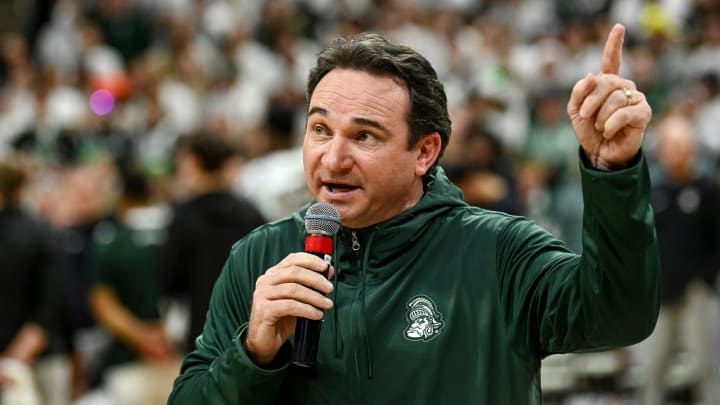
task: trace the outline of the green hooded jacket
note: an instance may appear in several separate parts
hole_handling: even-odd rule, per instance
[[[585,209],[583,225],[583,255],[578,255],[533,222],[526,219],[469,206],[439,167],[429,179],[421,202],[399,216],[366,229],[341,229],[336,238],[333,262],[336,271],[333,309],[325,312],[316,368],[304,369],[289,365],[292,338],[283,346],[272,369],[257,368],[240,345],[250,314],[255,279],[290,253],[303,250],[304,235],[303,210],[289,218],[262,226],[235,244],[213,292],[204,332],[197,340],[197,349],[187,356],[168,403],[175,404],[537,404],[541,403],[539,370],[542,358],[553,353],[600,350],[639,342],[652,331],[658,314],[659,263],[652,211],[649,205],[650,183],[644,158],[640,154],[635,165],[619,172],[600,172],[581,165]]]

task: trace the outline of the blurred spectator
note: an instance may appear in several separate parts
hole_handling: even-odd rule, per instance
[[[643,404],[652,405],[664,403],[665,387],[668,386],[668,369],[679,360],[678,353],[684,353],[685,362],[691,371],[690,381],[697,404],[720,404],[720,377],[714,357],[717,322],[716,299],[713,289],[720,267],[720,188],[708,178],[698,175],[696,171],[697,145],[691,122],[683,116],[668,116],[659,123],[658,132],[659,141],[657,153],[665,175],[659,183],[655,184],[652,201],[655,213],[663,275],[660,315],[655,330],[647,341],[646,368],[641,392]],[[682,351],[676,350],[679,342]]]
[[[640,89],[641,87],[646,95],[648,102],[656,114],[661,114],[665,107],[668,97],[668,92],[671,84],[667,82],[656,57],[648,47],[638,46],[627,46],[630,48],[629,55],[629,64],[631,74]]]
[[[64,320],[63,283],[60,255],[49,226],[32,217],[20,207],[20,195],[25,179],[24,171],[18,164],[0,160],[0,251],[3,255],[3,264],[0,268],[0,305],[2,312],[0,319],[0,396],[33,398],[47,404],[66,404],[70,398],[70,369],[67,360],[68,347],[58,338],[60,323]],[[35,390],[37,380],[39,391]],[[59,372],[52,375],[53,369]]]
[[[103,32],[108,44],[118,50],[126,63],[131,62],[151,45],[151,22],[147,11],[139,6],[135,0],[102,0],[98,2],[97,7],[90,10],[89,17],[99,25]]]
[[[86,300],[88,288],[91,280],[90,262],[92,235],[96,226],[106,216],[108,201],[108,192],[110,174],[105,166],[93,164],[68,169],[64,174],[57,199],[48,203],[54,204],[49,215],[61,232],[61,244],[74,280],[72,287],[76,289],[77,294],[72,294],[75,300],[73,314],[77,323],[77,327],[86,327],[94,325]]]
[[[57,178],[49,185],[42,186],[43,190],[36,196],[36,210],[47,218],[56,230],[60,247],[65,282],[59,285],[67,300],[68,315],[62,326],[63,338],[71,348],[74,355],[73,392],[78,394],[99,382],[97,349],[99,345],[97,341],[98,330],[87,300],[89,288],[92,280],[91,265],[91,247],[92,237],[95,227],[106,215],[113,185],[107,180],[111,178],[111,167],[103,161],[99,161],[53,171]]]
[[[263,216],[269,220],[274,220],[288,215],[307,203],[310,197],[305,181],[305,176],[303,171],[302,152],[300,147],[290,149],[275,151],[249,161],[243,166],[242,171],[233,187],[236,192],[246,196],[257,206]]]
[[[497,135],[503,146],[511,155],[520,154],[526,141],[529,117],[528,95],[521,71],[516,64],[517,44],[514,31],[507,20],[493,18],[489,15],[481,15],[474,18],[473,25],[480,38],[480,48],[471,50],[471,55],[468,59],[468,71],[465,86],[470,88],[472,92],[484,98],[499,101],[503,108],[488,110],[485,119],[485,125]],[[472,97],[467,100],[471,102],[477,100]]]
[[[591,26],[589,24],[576,20],[569,20],[562,23],[559,37],[565,50],[563,57],[558,64],[560,71],[561,85],[565,88],[570,88],[573,84],[572,77],[582,77],[589,72],[593,72],[598,71],[597,61],[601,59],[601,49],[598,45]]]
[[[582,24],[587,24],[593,22],[597,17],[605,14],[611,7],[613,0],[582,1],[564,0],[555,0],[556,10],[558,17],[565,21],[576,21]]]
[[[29,0],[23,3],[24,9],[23,31],[32,49],[35,47],[36,42],[39,31],[49,20],[54,0]]]
[[[572,249],[577,252],[581,250],[582,199],[577,168],[578,149],[570,123],[562,118],[565,109],[566,97],[561,90],[555,89],[540,94],[533,104],[534,108],[524,156],[524,163],[521,169],[521,186],[526,208],[526,215],[548,227]]]
[[[716,73],[708,73],[700,78],[698,82],[700,88],[698,92],[701,97],[694,119],[697,130],[698,140],[701,146],[701,158],[709,158],[711,161],[711,167],[716,168],[720,162],[720,138],[717,131],[717,123],[720,116],[720,75]]]
[[[267,47],[272,48],[276,46],[280,37],[289,31],[294,35],[306,35],[309,28],[308,21],[308,15],[302,7],[301,9],[302,2],[287,0],[266,0],[261,3],[260,16],[254,36]]]
[[[157,261],[160,247],[163,241],[166,222],[162,209],[153,205],[150,186],[144,175],[133,169],[125,169],[121,174],[122,192],[115,220],[102,222],[95,227],[93,246],[93,264],[94,280],[89,291],[89,302],[95,318],[114,337],[106,355],[103,384],[112,403],[129,405],[156,404],[163,402],[171,390],[173,380],[179,369],[179,358],[165,330],[160,311],[160,289],[158,284]]]
[[[168,237],[162,253],[161,274],[166,293],[188,299],[190,308],[190,324],[186,349],[194,349],[194,340],[202,331],[212,289],[232,245],[243,236],[266,221],[253,204],[231,192],[231,185],[236,175],[237,153],[232,147],[220,139],[202,133],[179,139],[175,154],[177,187],[181,196],[179,202],[173,208],[173,216],[168,229]]]
[[[55,71],[64,80],[68,80],[76,75],[81,64],[80,57],[80,42],[76,31],[81,12],[78,2],[74,0],[55,1],[50,14],[50,19],[47,24],[40,29],[33,55],[39,62],[41,69]]]
[[[698,76],[709,72],[720,74],[720,36],[720,11],[719,10],[698,16],[700,32],[699,33],[699,43],[690,48],[684,65],[686,72],[693,76]]]
[[[100,28],[90,21],[82,21],[77,28],[77,33],[79,38],[83,73],[86,75],[91,82],[100,82],[106,77],[111,77],[114,75],[122,74],[124,69],[124,63],[121,56],[116,50],[105,43]]]
[[[27,132],[32,130],[37,113],[35,99],[32,86],[32,82],[35,71],[30,59],[26,41],[18,35],[8,34],[2,38],[0,45],[0,64],[4,81],[0,89],[0,159],[8,154],[19,145],[22,136]]]
[[[565,107],[567,99],[566,92],[558,89],[540,94],[538,98],[533,104],[534,109],[524,153],[525,158],[543,166],[554,176],[563,177],[574,171],[577,167],[578,155],[578,148],[575,141],[575,136],[571,124],[565,117]]]
[[[463,159],[458,163],[445,165],[448,177],[461,188],[466,202],[483,208],[505,212],[516,215],[521,212],[520,202],[514,170],[511,162],[505,154],[496,136],[491,133],[480,123],[476,122],[470,126],[463,137],[464,143],[462,147],[464,154]]]

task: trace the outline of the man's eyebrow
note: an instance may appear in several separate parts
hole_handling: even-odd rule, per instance
[[[381,131],[385,133],[389,133],[388,129],[379,122],[371,119],[359,117],[353,117],[352,121],[357,124],[372,127]],[[310,108],[308,112],[308,117],[317,114],[324,116],[328,116],[328,111],[322,107],[315,106]]]
[[[327,110],[321,107],[319,107],[315,106],[310,109],[308,113],[308,116],[310,116],[317,113],[318,114],[325,116],[327,116],[328,112]]]
[[[367,119],[367,118],[356,117],[351,120],[356,123],[362,125],[369,126],[377,129],[387,134],[389,132],[385,126],[384,126],[380,123],[374,120]]]

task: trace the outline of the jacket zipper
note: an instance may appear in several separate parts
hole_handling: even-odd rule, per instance
[[[360,394],[360,384],[361,386],[360,369],[358,352],[359,340],[359,330],[360,326],[359,321],[360,314],[357,313],[362,309],[359,308],[361,295],[361,287],[359,287],[352,303],[351,310],[352,337],[353,357],[354,361],[356,382],[354,385],[354,398],[357,403],[361,403]],[[362,286],[362,278],[364,278],[364,272],[360,252],[361,247],[356,230],[351,232],[352,244],[352,250],[355,254],[358,265],[358,269],[360,278],[360,286]]]
[[[365,403],[366,399],[364,395],[364,390],[360,387],[366,384],[361,376],[360,369],[360,361],[361,357],[365,358],[367,370],[367,380],[372,379],[372,354],[367,330],[366,305],[366,281],[369,256],[368,257],[369,250],[375,235],[374,230],[367,234],[367,239],[364,246],[365,250],[361,253],[361,245],[357,233],[352,230],[352,248],[356,255],[359,265],[359,287],[353,303],[351,317],[355,326],[353,329],[353,350],[358,391],[356,396],[359,400],[359,403]],[[365,351],[363,357],[358,352],[358,347],[364,347]]]
[[[356,376],[359,381],[359,362],[357,349],[358,343],[358,331],[359,325],[357,325],[357,319],[356,310],[360,293],[360,289],[359,287],[352,305],[351,316],[354,327],[353,330],[353,354],[355,365]],[[352,244],[352,250],[356,255],[356,259],[359,264],[359,272],[360,278],[364,277],[364,272],[362,267],[362,263],[360,259],[360,253],[359,253],[361,246],[358,239],[356,230],[351,232]]]
[[[352,237],[352,250],[357,253],[360,249],[361,247],[357,236],[357,232],[356,231],[352,231],[351,233]]]

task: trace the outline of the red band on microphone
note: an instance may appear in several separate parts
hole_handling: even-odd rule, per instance
[[[332,255],[333,251],[333,238],[328,236],[322,235],[307,235],[305,242],[305,252],[323,253],[324,254]]]

